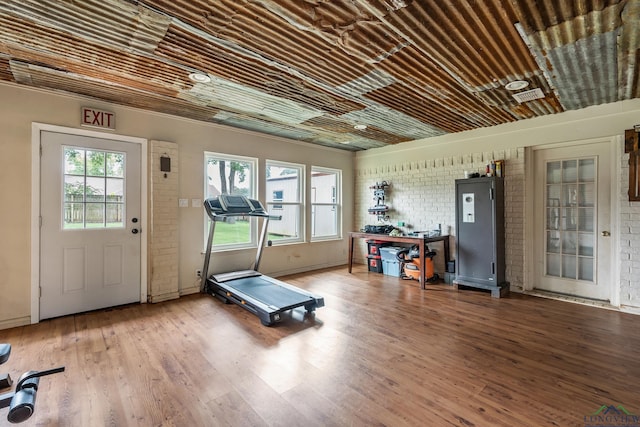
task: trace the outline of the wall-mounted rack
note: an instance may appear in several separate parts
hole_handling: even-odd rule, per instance
[[[385,221],[389,219],[387,212],[389,211],[389,207],[385,203],[385,193],[389,187],[389,183],[386,181],[379,182],[381,183],[376,182],[376,184],[368,187],[373,190],[374,197],[373,198],[375,205],[369,208],[368,207],[368,212],[373,215],[377,216],[378,221]]]

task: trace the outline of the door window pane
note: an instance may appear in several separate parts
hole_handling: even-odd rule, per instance
[[[81,149],[65,148],[64,153],[65,158],[64,161],[64,171],[65,175],[80,175],[84,176],[85,164],[85,151]]]
[[[115,177],[124,178],[124,155],[121,153],[106,153],[106,175],[109,177]]]
[[[86,179],[85,196],[87,202],[104,202],[105,198],[106,182],[104,178],[88,177]]]
[[[594,259],[590,257],[586,258],[579,258],[579,262],[578,279],[588,281],[594,281]]]
[[[63,151],[64,175],[64,184],[63,229],[124,227],[124,215],[125,207],[124,194],[125,182],[124,171],[125,153],[111,152],[75,147],[64,147]]]
[[[556,231],[547,231],[547,252],[554,253],[560,253],[560,232]]]
[[[572,279],[577,279],[576,268],[576,257],[563,255],[562,258],[562,277]]]
[[[85,205],[86,213],[85,224],[85,228],[105,228],[105,205],[101,203],[88,203]]]
[[[548,276],[561,277],[560,257],[548,254],[547,253],[546,262],[546,273]]]
[[[574,159],[548,162],[546,176],[546,198],[545,202],[546,214],[545,222],[546,236],[546,274],[552,276],[573,279],[593,281],[594,271],[595,237],[594,233],[596,221],[594,208],[596,201],[595,180],[597,171],[595,158],[587,159]]]
[[[594,182],[596,175],[595,163],[595,159],[581,159],[579,162],[579,171],[578,169],[579,177],[579,182]]]

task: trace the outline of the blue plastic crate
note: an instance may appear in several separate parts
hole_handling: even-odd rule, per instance
[[[397,253],[401,250],[406,248],[403,247],[393,246],[386,246],[388,247],[383,247],[379,248],[380,254],[382,260],[393,261],[397,261],[397,256],[396,258]]]
[[[400,262],[396,260],[391,261],[389,260],[384,260],[383,258],[382,263],[382,269],[383,274],[395,277],[401,277],[401,269]]]

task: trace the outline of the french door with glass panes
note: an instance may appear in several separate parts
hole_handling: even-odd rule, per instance
[[[535,228],[537,234],[536,245],[536,276],[534,285],[536,289],[597,300],[609,300],[611,289],[608,279],[610,275],[610,257],[611,245],[608,231],[610,226],[610,150],[608,142],[581,146],[535,151],[535,162],[537,178]]]

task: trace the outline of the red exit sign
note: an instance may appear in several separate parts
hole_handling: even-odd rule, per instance
[[[103,128],[115,130],[115,114],[111,112],[96,109],[87,107],[83,107],[81,113],[81,121],[82,125]]]

